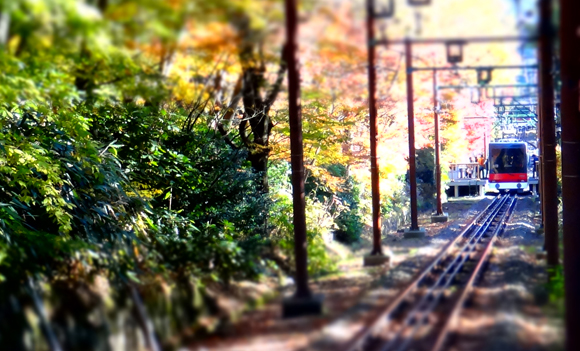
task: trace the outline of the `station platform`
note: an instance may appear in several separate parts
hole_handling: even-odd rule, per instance
[[[448,192],[448,196],[453,197],[457,197],[469,195],[474,195],[474,193],[480,196],[485,195],[485,186],[488,179],[472,178],[461,178],[457,179],[453,179],[446,184],[451,189],[451,193]],[[537,193],[538,189],[538,184],[539,182],[537,177],[528,177],[528,183],[530,186],[530,190]]]

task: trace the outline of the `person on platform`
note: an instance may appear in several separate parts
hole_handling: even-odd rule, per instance
[[[466,170],[466,174],[468,178],[473,178],[474,176],[474,166],[470,164],[474,163],[474,161],[473,157],[469,157],[469,161],[470,165],[469,164]]]
[[[481,153],[477,159],[478,167],[478,177],[480,178],[484,178],[485,176],[485,167],[484,169],[485,163],[485,159]]]
[[[533,177],[537,177],[537,163],[539,160],[538,156],[535,154],[533,154],[530,159],[530,160],[532,167],[532,175]]]
[[[487,179],[489,176],[489,164],[488,166],[489,159],[486,158],[485,160],[484,167],[484,179]]]

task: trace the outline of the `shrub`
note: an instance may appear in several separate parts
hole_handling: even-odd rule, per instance
[[[345,181],[344,190],[338,194],[339,198],[342,200],[343,206],[336,219],[336,223],[338,228],[335,232],[335,240],[348,244],[350,244],[359,241],[364,228],[365,204],[362,202],[366,200],[363,193],[364,187],[361,183],[357,183],[351,176]]]
[[[272,229],[272,239],[280,249],[288,267],[293,270],[294,266],[294,236],[292,220],[293,216],[291,188],[288,178],[289,166],[287,162],[280,162],[271,166],[269,171],[270,189],[273,202],[270,211],[269,221]],[[306,198],[307,251],[308,255],[308,270],[310,275],[317,275],[334,270],[334,264],[327,253],[324,237],[329,235],[333,229],[334,219],[329,208],[330,204],[310,196]]]

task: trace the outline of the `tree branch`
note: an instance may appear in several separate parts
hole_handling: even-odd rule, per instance
[[[228,134],[221,123],[218,123],[218,127],[217,125],[218,130],[224,139],[224,141],[234,149],[239,149],[239,147],[233,143],[233,141],[227,136]]]
[[[237,81],[233,91],[231,100],[225,113],[223,117],[222,116],[222,120],[230,121],[238,104],[241,99],[241,94],[240,94],[242,89],[243,75],[241,74]]]
[[[231,100],[223,116],[219,122],[218,120],[217,126],[218,130],[223,137],[226,143],[236,150],[239,149],[228,136],[228,133],[223,125],[222,121],[226,120],[226,121],[230,122],[237,106],[241,98],[242,81],[243,75],[241,75],[236,83]]]
[[[278,74],[277,78],[270,91],[265,101],[266,111],[266,115],[271,106],[274,102],[281,88],[287,67],[286,58],[286,52],[287,50],[285,45],[282,49],[281,56],[280,66],[278,70]]]
[[[246,133],[247,121],[247,119],[245,118],[240,122],[239,129],[240,136],[244,145],[249,148],[251,144],[251,143]]]

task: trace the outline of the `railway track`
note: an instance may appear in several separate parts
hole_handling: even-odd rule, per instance
[[[449,340],[448,336],[453,329],[461,310],[468,298],[475,282],[479,276],[497,238],[503,231],[517,200],[514,195],[500,195],[465,228],[462,233],[444,247],[438,254],[370,325],[348,342],[343,351],[402,351],[406,350],[421,351],[425,350],[436,351],[445,350]]]

